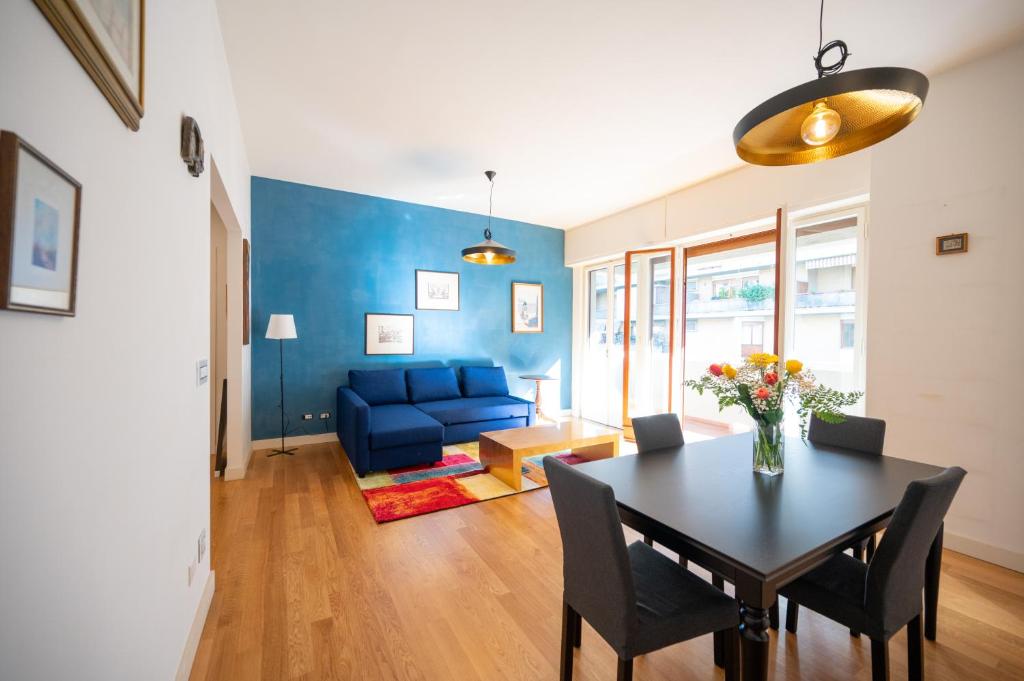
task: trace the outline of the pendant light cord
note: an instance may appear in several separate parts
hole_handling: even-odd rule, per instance
[[[850,55],[846,43],[841,40],[833,40],[823,46],[823,20],[824,0],[821,0],[819,16],[819,47],[817,55],[813,60],[818,74],[818,78],[839,73],[844,67],[847,59]],[[834,49],[840,49],[840,56],[837,61],[829,65],[823,65],[822,61],[825,54]]]

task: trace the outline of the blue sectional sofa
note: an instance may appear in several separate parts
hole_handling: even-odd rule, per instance
[[[451,367],[414,369],[349,370],[349,386],[338,387],[338,436],[357,474],[363,476],[370,471],[377,471],[442,460],[442,445],[476,440],[481,432],[534,425],[537,411],[533,402],[509,395],[506,377],[502,367],[467,367],[460,368],[461,382]]]

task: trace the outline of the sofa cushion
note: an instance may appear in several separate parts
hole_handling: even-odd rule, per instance
[[[371,407],[369,436],[371,449],[379,449],[435,442],[440,443],[443,439],[443,427],[439,422],[411,405],[405,404],[392,404]]]
[[[371,406],[385,404],[408,403],[408,398],[406,388],[405,369],[387,369],[385,370],[349,370],[349,387]]]
[[[503,367],[482,367],[462,366],[461,370],[462,382],[462,394],[466,397],[506,396],[509,394],[506,377]]]
[[[521,417],[528,417],[530,403],[506,396],[489,396],[420,403],[414,406],[445,425]]]
[[[406,381],[408,388],[409,400],[414,403],[454,399],[461,397],[457,380],[453,369],[449,367],[433,368],[411,369],[406,371]]]

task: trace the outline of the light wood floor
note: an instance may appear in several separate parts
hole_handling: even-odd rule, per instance
[[[194,681],[355,679],[371,681],[481,680],[485,681],[557,679],[561,582],[561,548],[549,493],[541,490],[378,526],[371,518],[337,444],[303,446],[294,457],[267,458],[255,452],[249,476],[243,481],[213,483],[213,557],[217,588],[191,676]],[[937,643],[925,642],[926,678],[932,681],[1024,679],[1024,576],[950,551],[945,552]],[[803,608],[799,636],[771,634],[775,679],[823,681],[870,678],[870,646],[867,638],[852,639],[843,628]],[[638,681],[724,678],[714,666],[709,635],[637,659],[635,670]],[[575,677],[579,681],[611,680],[615,675],[615,655],[586,624]],[[906,679],[905,638],[902,633],[892,641],[893,680]]]

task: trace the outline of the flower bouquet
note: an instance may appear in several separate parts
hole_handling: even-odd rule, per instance
[[[737,369],[728,364],[712,364],[706,373],[698,379],[685,381],[685,385],[694,389],[701,395],[706,389],[717,397],[720,410],[733,405],[741,405],[756,422],[753,468],[755,472],[771,475],[782,473],[784,468],[784,441],[782,426],[786,398],[797,405],[802,437],[806,437],[808,419],[811,414],[828,423],[842,423],[846,418],[839,409],[856,404],[863,392],[843,392],[818,384],[813,374],[803,369],[803,363],[792,358],[784,363],[784,371],[780,371],[778,355],[764,353],[754,353],[747,357],[743,365]]]

